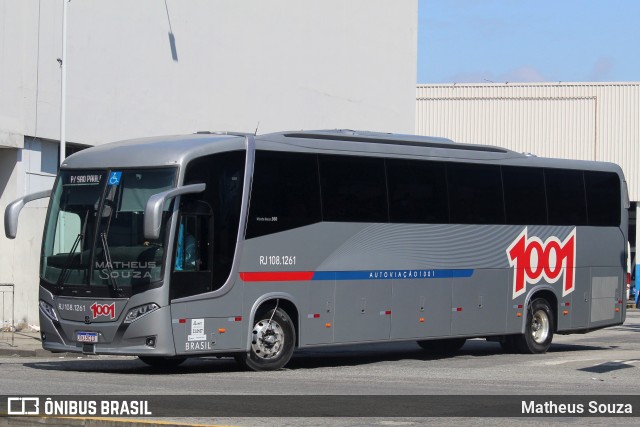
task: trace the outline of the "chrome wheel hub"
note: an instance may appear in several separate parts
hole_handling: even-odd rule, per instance
[[[282,327],[274,320],[269,320],[265,319],[257,323],[254,327],[252,334],[252,349],[255,355],[263,359],[271,359],[276,357],[283,351],[284,337],[284,333]]]
[[[537,310],[532,317],[531,326],[531,334],[533,339],[536,343],[541,344],[545,342],[548,337],[550,328],[550,323],[549,318],[547,314],[544,310]]]

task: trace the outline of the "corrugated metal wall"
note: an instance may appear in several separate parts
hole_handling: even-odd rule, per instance
[[[640,201],[640,83],[538,83],[532,84],[457,84],[417,85],[416,134],[445,137],[461,142],[500,146],[520,152],[529,152],[539,156],[615,162],[623,168],[628,182],[631,201]]]

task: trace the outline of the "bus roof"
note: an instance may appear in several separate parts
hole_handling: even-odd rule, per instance
[[[255,135],[256,148],[266,150],[306,152],[320,152],[331,154],[386,156],[406,156],[415,158],[456,159],[463,161],[485,161],[513,165],[615,171],[623,176],[619,166],[610,163],[546,158],[542,158],[492,146],[457,143],[445,138],[338,129],[336,130],[292,131]],[[249,134],[234,132],[199,132],[191,135],[161,136],[114,142],[86,149],[70,156],[63,163],[62,167],[71,169],[90,168],[111,168],[177,166],[183,165],[194,158],[225,151],[245,149],[244,137]]]
[[[198,133],[190,135],[161,136],[119,141],[89,148],[76,153],[64,160],[62,167],[74,169],[85,168],[111,168],[144,167],[180,165],[192,158],[223,151],[245,149],[244,138],[239,134],[222,133],[218,134],[206,133]]]

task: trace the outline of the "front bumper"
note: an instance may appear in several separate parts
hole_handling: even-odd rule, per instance
[[[92,323],[88,324],[80,322],[61,319],[56,322],[40,310],[40,320],[42,343],[44,349],[53,352],[64,352],[111,355],[137,355],[172,356],[176,355],[171,326],[171,320],[170,307],[163,307],[148,314],[129,324],[124,324],[121,319],[113,322]],[[76,334],[80,332],[96,332],[99,338],[97,343],[84,343],[76,341]],[[153,345],[149,345],[152,341]]]

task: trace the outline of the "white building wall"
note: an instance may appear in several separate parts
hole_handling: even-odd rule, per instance
[[[48,204],[48,198],[30,202],[21,212],[18,231],[20,238],[13,240],[6,239],[3,232],[0,238],[0,283],[14,283],[16,311],[16,319],[0,319],[0,322],[13,320],[17,323],[38,324],[38,310],[37,287],[38,279],[39,257],[41,246],[42,230]],[[0,208],[3,215],[7,205],[21,194],[27,194],[51,188],[55,178],[57,164],[58,142],[24,137],[24,149],[0,148],[0,183],[6,183],[5,188],[0,187]],[[5,317],[11,312],[8,295],[6,299]]]
[[[82,0],[68,3],[67,50],[67,142],[92,145],[143,136],[190,133],[200,130],[269,131],[330,128],[348,128],[411,133],[414,127],[417,38],[417,0],[327,0],[320,2],[302,2],[298,0],[135,0]],[[0,212],[11,200],[51,185],[57,161],[56,144],[60,134],[61,71],[57,59],[62,56],[62,0],[0,0]],[[16,319],[37,324],[37,290],[39,255],[46,202],[36,202],[22,209],[17,239],[11,242],[0,233],[0,282],[16,283]]]
[[[94,144],[135,137],[212,130],[254,131],[259,124],[259,133],[281,130],[343,127],[385,131],[412,132],[416,70],[417,30],[417,1],[369,0],[302,2],[295,0],[246,0],[190,1],[166,0],[110,1],[88,0],[68,3],[67,88],[68,94],[67,139],[72,142]],[[0,130],[52,139],[59,138],[60,68],[56,59],[61,57],[62,1],[40,0],[0,0],[0,90]]]
[[[18,182],[20,175],[18,170],[20,150],[16,148],[0,148],[0,207],[4,214],[4,208],[15,196],[15,190],[18,186]],[[2,233],[0,248],[0,283],[5,284],[15,284],[16,275],[20,273],[21,270],[25,270],[25,263],[16,262],[15,254],[17,245],[15,241],[6,239]],[[13,320],[9,315],[12,313],[10,294],[5,294],[3,317],[0,321],[0,326],[6,326],[11,324]],[[15,305],[25,305],[24,315],[28,310],[26,304],[35,302],[37,307],[37,297],[35,301],[27,301],[23,299],[20,304]],[[20,246],[28,247],[31,241],[27,238]],[[9,288],[3,288],[2,291],[9,291]],[[17,294],[20,289],[13,289]],[[30,294],[34,294],[31,290]],[[15,299],[19,299],[17,295]]]
[[[417,85],[416,134],[447,137],[459,142],[500,146],[520,152],[529,152],[539,156],[614,162],[623,168],[628,183],[631,200],[640,201],[640,83],[542,83],[538,84],[461,84]]]

